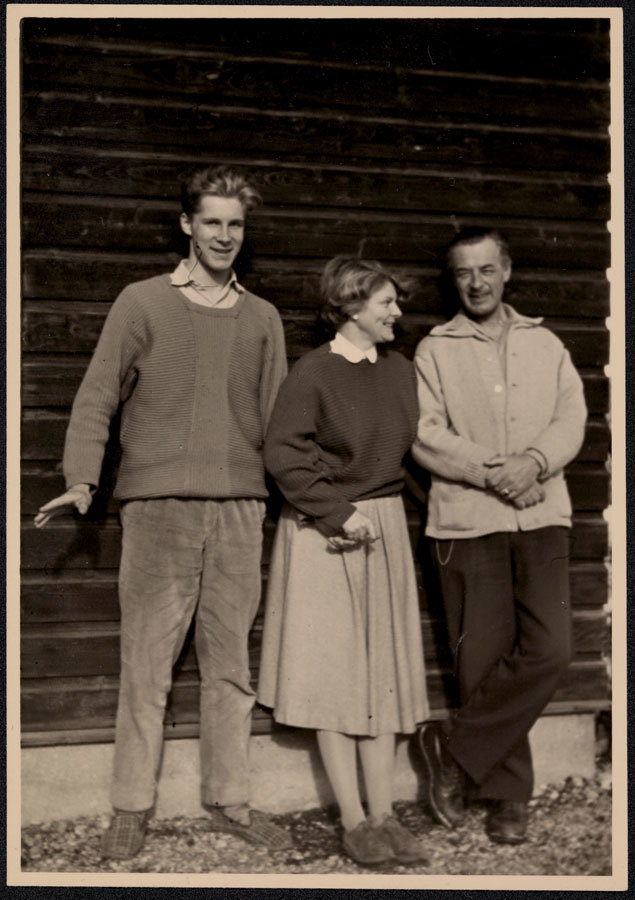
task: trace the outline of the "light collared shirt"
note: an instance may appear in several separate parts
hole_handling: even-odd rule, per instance
[[[376,346],[373,346],[366,351],[362,350],[338,332],[335,337],[330,343],[331,352],[341,355],[351,363],[358,363],[366,359],[371,363],[375,363],[377,359],[377,351]]]
[[[170,276],[172,285],[179,288],[184,295],[191,301],[203,306],[217,308],[230,308],[234,306],[239,296],[245,290],[239,283],[235,273],[232,268],[229,280],[223,285],[205,285],[198,282],[191,274],[184,258]]]
[[[473,320],[466,316],[466,319],[476,332],[483,336],[486,340],[494,342],[497,346],[497,350],[503,371],[506,371],[506,362],[507,342],[509,331],[513,321],[506,304],[502,304],[502,311],[503,317],[501,330],[498,336],[494,337],[476,321]]]

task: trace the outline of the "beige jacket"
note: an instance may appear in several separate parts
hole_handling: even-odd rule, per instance
[[[461,312],[447,323],[436,327],[419,343],[415,356],[420,414],[418,433],[411,452],[418,463],[432,473],[426,534],[438,538],[469,538],[497,532],[530,530],[551,525],[571,526],[571,505],[562,470],[577,454],[583,442],[586,413],[582,382],[560,340],[537,319],[522,316],[505,303],[504,308],[511,321],[506,344],[504,367],[496,345]],[[531,447],[541,451],[549,467],[542,477],[546,500],[528,509],[518,510],[484,487],[488,470],[483,463],[497,454],[520,453]]]

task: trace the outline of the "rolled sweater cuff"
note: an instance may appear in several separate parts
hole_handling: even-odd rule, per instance
[[[85,472],[66,472],[65,475],[66,490],[69,490],[79,484],[89,484],[93,493],[96,490],[99,484],[99,474],[96,478],[93,474],[88,474]]]
[[[344,523],[356,510],[354,504],[348,501],[342,501],[334,511],[326,516],[314,519],[315,526],[320,533],[327,537],[333,536],[339,534]]]

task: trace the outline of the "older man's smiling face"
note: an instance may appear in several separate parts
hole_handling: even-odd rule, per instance
[[[474,244],[459,244],[452,248],[450,258],[454,283],[460,298],[463,309],[473,319],[484,322],[496,319],[499,314],[505,286],[511,275],[511,262],[501,254],[500,248],[492,238],[487,237]]]

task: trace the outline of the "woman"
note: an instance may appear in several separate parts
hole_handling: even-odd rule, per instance
[[[280,390],[265,442],[265,463],[288,502],[280,518],[271,562],[258,700],[273,709],[277,722],[316,730],[321,756],[341,813],[344,849],[356,862],[367,864],[426,862],[421,844],[392,816],[392,782],[396,733],[411,733],[428,714],[417,590],[402,499],[403,459],[415,436],[418,412],[413,366],[401,355],[382,346],[394,340],[394,325],[401,314],[398,302],[402,294],[397,282],[376,262],[338,257],[327,264],[322,278],[323,319],[336,333],[335,339],[306,354],[295,366]],[[357,752],[365,780],[369,817],[363,811],[357,778]]]

